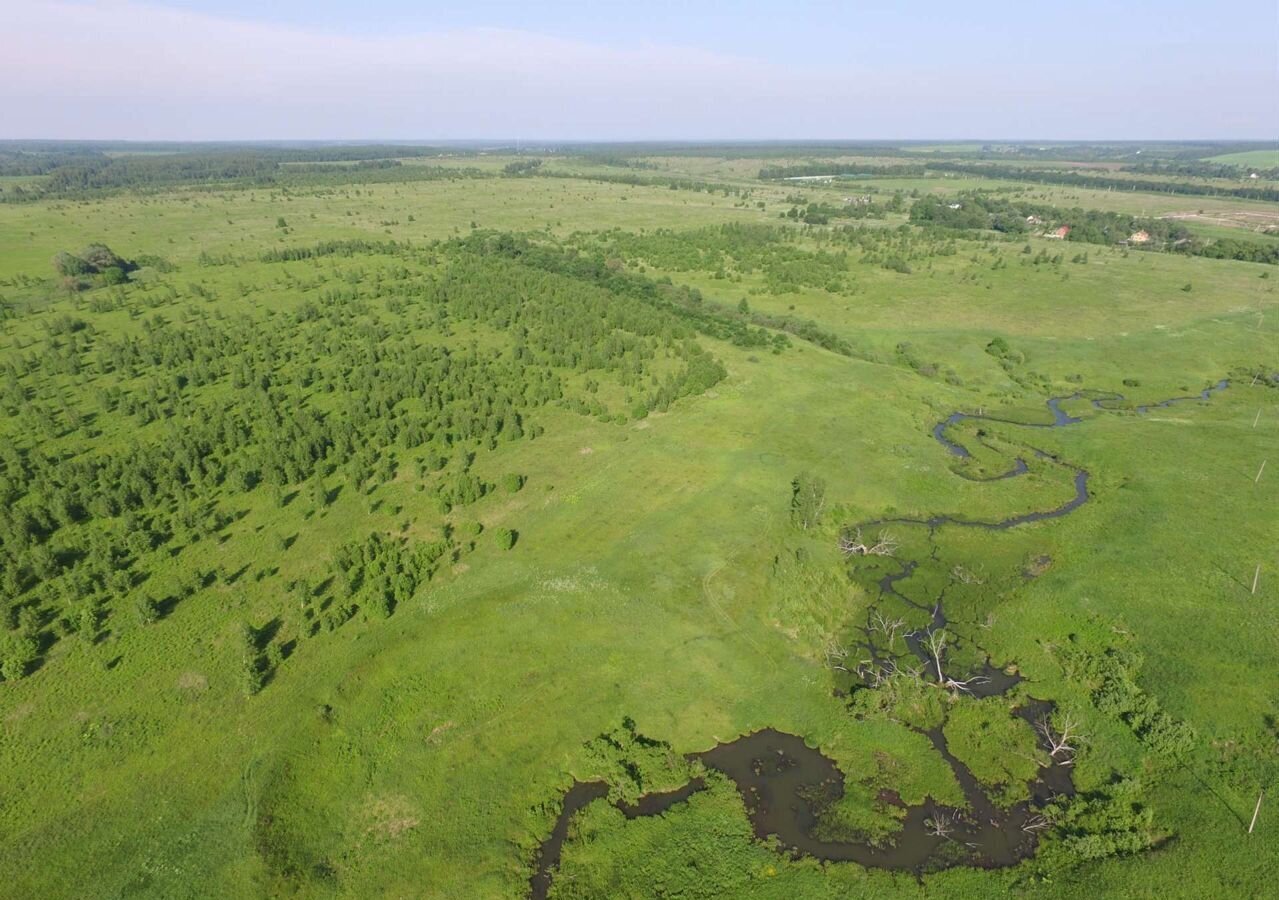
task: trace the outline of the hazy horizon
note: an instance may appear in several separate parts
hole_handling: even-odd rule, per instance
[[[0,144],[81,144],[100,145],[294,147],[317,146],[397,146],[409,148],[471,149],[485,151],[508,149],[534,152],[595,146],[608,147],[763,147],[767,146],[831,148],[928,146],[945,144],[1040,145],[1046,147],[1078,145],[1171,145],[1190,144],[1247,145],[1279,145],[1279,140],[1262,137],[1225,138],[1212,136],[1189,136],[1181,138],[1029,137],[940,136],[903,139],[880,137],[817,138],[776,136],[746,139],[706,137],[675,138],[645,137],[606,139],[551,137],[527,141],[515,138],[421,137],[376,136],[341,138],[317,137],[278,138],[266,136],[195,139],[105,137],[99,138],[34,136],[0,139]]]
[[[0,93],[7,111],[0,138],[33,140],[513,142],[548,143],[825,141],[1073,141],[1266,140],[1279,130],[1279,28],[1273,3],[1233,0],[1205,13],[1191,2],[1133,3],[1121,8],[1086,0],[1067,7],[1029,8],[1002,1],[973,10],[926,2],[905,10],[876,3],[853,9],[831,2],[653,3],[640,9],[600,10],[578,0],[532,6],[496,0],[416,6],[403,0],[372,0],[356,9],[330,0],[284,0],[264,10],[246,0],[33,0],[5,13],[12,44],[0,62]]]

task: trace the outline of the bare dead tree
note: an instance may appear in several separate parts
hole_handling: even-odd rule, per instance
[[[1064,759],[1060,760],[1060,765],[1073,765],[1073,754],[1077,751],[1070,741],[1078,741],[1079,737],[1077,733],[1078,726],[1071,716],[1062,716],[1058,721],[1058,726],[1055,731],[1049,718],[1045,715],[1036,722],[1035,728],[1044,739],[1050,751],[1050,755],[1056,760],[1059,755],[1065,755]]]
[[[823,647],[823,653],[826,665],[833,669],[847,672],[846,661],[849,654],[849,649],[841,644],[835,636],[828,636]]]
[[[932,656],[935,664],[938,682],[943,684],[946,680],[942,666],[941,657],[946,645],[948,636],[944,629],[937,629],[928,632],[924,645]]]
[[[891,556],[897,550],[899,543],[888,531],[881,531],[872,543],[867,543],[862,534],[862,530],[859,526],[852,534],[842,534],[839,543],[841,552],[848,556],[862,555],[885,556]]]
[[[886,648],[891,651],[895,642],[898,632],[906,626],[903,618],[890,619],[879,610],[875,610],[871,617],[869,627],[871,631],[877,631],[884,634],[886,642]]]
[[[942,657],[949,636],[944,629],[935,629],[928,632],[924,645],[932,657],[937,675],[937,682],[939,686],[953,691],[970,693],[975,685],[986,683],[990,680],[986,676],[975,675],[963,680],[948,677],[943,670]]]
[[[1034,814],[1022,825],[1022,830],[1028,834],[1032,834],[1050,827],[1052,823],[1047,817],[1041,814]]]
[[[891,657],[884,660],[864,659],[860,662],[857,668],[857,674],[871,686],[876,688],[881,687],[896,679],[901,679],[917,681],[922,680],[923,666],[914,667],[902,665],[897,659]]]
[[[977,675],[964,680],[960,680],[949,678],[944,682],[943,686],[953,691],[971,693],[974,686],[990,682],[988,677]]]
[[[936,815],[925,820],[924,824],[929,834],[935,837],[948,839],[955,826],[955,820],[953,814],[945,811],[939,811]]]

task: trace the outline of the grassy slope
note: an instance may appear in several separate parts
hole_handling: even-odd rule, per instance
[[[1061,501],[1070,489],[1053,475],[980,486],[954,477],[928,430],[941,412],[996,398],[1008,385],[981,348],[997,332],[1026,347],[1033,368],[1114,389],[1122,377],[1140,377],[1143,398],[1202,384],[1274,347],[1273,326],[1257,332],[1257,307],[1271,298],[1255,267],[1169,257],[1113,257],[1070,270],[1071,281],[1014,267],[991,274],[991,288],[958,281],[963,255],[911,276],[857,268],[857,296],[752,297],[751,303],[779,311],[792,303],[829,326],[887,347],[908,338],[962,372],[967,388],[804,347],[775,358],[715,345],[731,375],[716,391],[635,426],[570,419],[540,442],[503,447],[494,466],[532,475],[521,494],[484,502],[477,513],[486,525],[514,524],[523,539],[507,556],[486,548],[385,622],[355,623],[298,653],[258,698],[242,698],[225,647],[237,618],[279,610],[280,584],[269,578],[201,593],[150,630],[121,630],[110,672],[82,646],[69,646],[31,679],[0,688],[0,763],[24,777],[5,797],[0,875],[14,896],[64,895],[92,871],[99,895],[200,896],[290,891],[319,895],[511,896],[521,891],[534,843],[548,828],[569,775],[590,775],[580,745],[629,714],[648,733],[689,751],[764,725],[807,734],[853,774],[870,766],[872,749],[889,748],[905,795],[954,791],[938,761],[907,732],[867,734],[830,696],[825,673],[790,634],[769,562],[793,536],[785,522],[786,482],[800,468],[820,471],[851,518],[896,512],[960,511],[994,517]],[[1244,598],[1237,582],[1274,542],[1274,479],[1250,485],[1252,465],[1274,439],[1276,403],[1239,389],[1205,407],[1185,406],[1142,419],[1107,414],[1041,441],[1096,470],[1098,500],[1071,519],[996,537],[946,532],[948,552],[998,568],[1047,551],[1054,569],[999,605],[992,640],[1020,663],[1047,697],[1070,692],[1041,646],[1094,612],[1134,632],[1148,659],[1142,684],[1213,740],[1255,740],[1273,703],[1276,579]],[[251,254],[278,243],[277,214],[290,221],[286,244],[357,235],[420,239],[479,224],[515,228],[649,227],[764,218],[706,194],[534,179],[370,187],[370,193],[272,200],[266,192],[0,209],[5,274],[42,272],[53,252],[104,237],[121,253],[158,252],[185,266],[178,278],[210,279],[223,289],[269,276],[262,269],[202,270],[192,264],[199,251]],[[1275,851],[1272,830],[1245,846],[1234,837],[1252,785],[1215,785],[1223,807],[1188,772],[1161,784],[1157,814],[1183,837],[1164,852],[1083,869],[1079,885],[1041,887],[1043,895],[1117,890],[1183,893],[1187,872],[1200,884],[1255,885]],[[682,835],[725,828],[714,849],[744,895],[909,894],[912,880],[786,861],[748,842],[733,792],[719,791],[663,820],[635,823],[674,864]],[[254,508],[207,560],[262,567],[275,561],[268,535],[299,533],[283,572],[304,571],[346,535],[392,525],[416,500],[409,484],[387,491],[382,510],[345,495],[316,523],[292,509]],[[596,861],[627,885],[655,858],[630,839]],[[930,880],[939,889],[981,897],[1012,875],[954,872]],[[1101,760],[1131,767],[1140,759],[1132,737],[1106,725]],[[280,286],[255,296],[257,304],[291,302]],[[867,600],[847,585],[850,616]],[[1247,427],[1258,405],[1268,410],[1256,432]]]
[[[1273,346],[1274,333],[1269,326],[1258,330],[1258,317],[1277,302],[1271,266],[1121,251],[1033,238],[1026,242],[1034,252],[1062,253],[1066,261],[1060,267],[1023,265],[1022,243],[998,244],[995,256],[971,242],[960,242],[957,255],[927,260],[906,276],[871,265],[852,264],[849,290],[837,294],[814,287],[783,294],[763,293],[763,275],[743,275],[739,281],[716,279],[708,273],[667,273],[700,288],[710,297],[731,304],[743,297],[757,310],[814,319],[858,345],[889,354],[903,340],[919,348],[920,355],[955,369],[986,406],[992,392],[1009,392],[1011,383],[982,350],[993,337],[1002,336],[1028,357],[1024,369],[1049,374],[1065,394],[1078,388],[1064,377],[1079,374],[1089,386],[1122,391],[1124,378],[1136,378],[1155,396],[1170,396],[1191,382],[1220,378],[1239,354],[1260,360]],[[1089,254],[1087,265],[1067,262],[1081,252]],[[1008,267],[992,271],[993,261],[1002,258]]]
[[[1261,167],[1270,167],[1279,166],[1279,150],[1255,150],[1208,157],[1208,161],[1244,165],[1255,165]]]

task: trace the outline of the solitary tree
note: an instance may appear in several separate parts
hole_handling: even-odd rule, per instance
[[[3,645],[0,645],[0,675],[7,681],[16,681],[24,676],[38,655],[38,645],[35,638],[17,634],[10,634],[5,639]]]
[[[150,596],[145,594],[140,594],[135,601],[135,613],[139,624],[146,625],[154,623],[159,617],[159,607],[155,600]]]
[[[319,472],[316,472],[311,480],[311,499],[313,506],[317,509],[322,509],[328,504],[329,498],[329,492]]]
[[[240,657],[240,671],[242,688],[246,696],[252,696],[260,691],[264,683],[264,678],[256,633],[249,624],[241,622],[237,631],[237,641]]]

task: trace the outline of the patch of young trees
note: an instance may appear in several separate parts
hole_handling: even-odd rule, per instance
[[[0,448],[0,586],[13,637],[0,641],[0,664],[11,678],[23,674],[57,639],[77,633],[90,642],[105,629],[154,623],[170,604],[140,598],[156,553],[175,554],[224,530],[241,495],[264,491],[276,505],[299,503],[320,514],[340,495],[367,493],[409,472],[442,514],[476,503],[496,489],[518,491],[524,478],[510,474],[495,484],[479,476],[474,460],[505,442],[535,439],[544,427],[529,421],[550,404],[616,419],[636,405],[660,411],[721,381],[726,371],[696,340],[698,329],[655,285],[598,278],[553,254],[533,265],[516,253],[490,253],[457,243],[425,250],[389,248],[404,259],[369,278],[355,267],[336,279],[317,279],[288,312],[232,313],[202,284],[129,287],[119,302],[136,313],[145,291],[200,298],[177,315],[137,315],[134,329],[107,328],[92,309],[33,311],[45,324],[34,344],[0,362],[0,406],[5,422]],[[353,592],[330,601],[312,599],[319,628],[349,617],[358,609],[387,614],[421,585],[455,546],[375,541],[342,551]],[[288,258],[296,266],[386,249],[343,244]],[[484,344],[451,336],[463,322],[506,336]],[[580,386],[582,377],[625,398],[619,410]]]
[[[1193,727],[1163,709],[1156,698],[1145,692],[1137,682],[1136,675],[1142,663],[1141,653],[1133,649],[1113,647],[1097,650],[1072,641],[1058,648],[1058,656],[1069,676],[1090,686],[1093,702],[1100,711],[1124,722],[1154,753],[1175,759],[1183,759],[1192,749],[1198,739]]]

